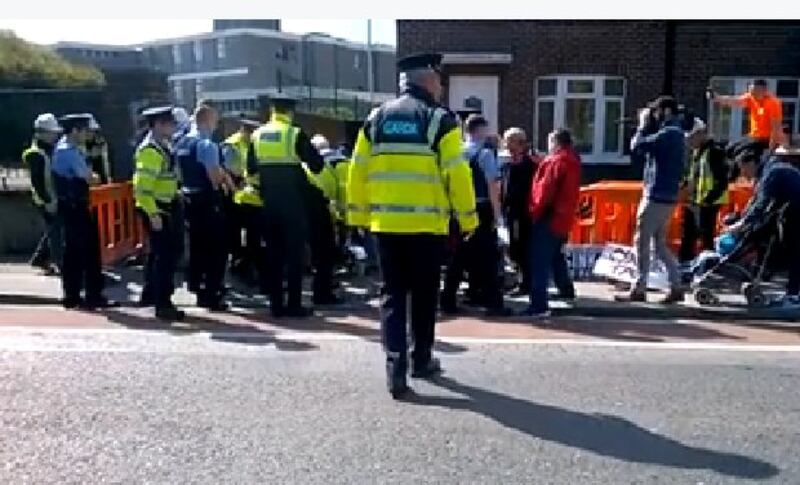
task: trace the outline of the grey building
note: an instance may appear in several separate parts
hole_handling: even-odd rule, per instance
[[[226,112],[255,111],[258,97],[282,92],[302,98],[305,111],[337,110],[362,118],[372,105],[391,98],[396,91],[395,50],[392,46],[372,45],[372,76],[370,76],[367,46],[317,33],[300,35],[279,31],[279,20],[215,20],[215,31],[177,38],[152,41],[129,47],[90,46],[85,44],[61,43],[55,47],[64,56],[104,67],[125,68],[127,64],[144,66],[167,74],[172,101],[180,105],[191,107],[200,99],[213,100]],[[369,90],[371,78],[373,83],[373,95]]]

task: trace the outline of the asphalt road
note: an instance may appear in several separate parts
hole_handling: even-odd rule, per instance
[[[456,484],[799,483],[800,479],[800,406],[798,399],[800,353],[720,350],[662,350],[648,348],[529,344],[450,344],[442,347],[446,376],[433,383],[414,382],[416,396],[410,403],[393,402],[383,388],[381,347],[363,340],[304,335],[174,335],[146,332],[48,333],[48,331],[0,331],[0,483],[286,483],[309,484],[350,483]]]

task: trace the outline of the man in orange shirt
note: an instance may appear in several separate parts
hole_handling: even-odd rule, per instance
[[[716,95],[712,90],[708,91],[709,99],[714,103],[733,108],[738,107],[745,108],[749,111],[750,121],[750,131],[748,136],[751,142],[761,146],[765,149],[773,150],[784,143],[782,127],[782,106],[780,100],[769,92],[766,80],[756,80],[750,85],[747,93],[737,96],[726,96]]]

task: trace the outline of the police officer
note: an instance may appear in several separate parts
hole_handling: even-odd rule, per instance
[[[86,140],[89,125],[92,118],[91,114],[69,114],[59,120],[65,134],[56,145],[53,157],[52,174],[58,200],[58,213],[64,232],[64,243],[62,279],[64,294],[63,304],[65,308],[70,309],[80,306],[89,310],[117,305],[103,296],[103,280],[101,269],[98,227],[90,207],[89,194],[90,185],[98,182],[97,177],[92,173],[80,148]],[[81,299],[82,289],[85,295]]]
[[[315,174],[323,169],[324,161],[311,144],[307,135],[291,121],[296,100],[280,95],[270,99],[271,116],[269,121],[252,134],[253,147],[248,160],[249,170],[259,173],[261,195],[264,205],[264,231],[267,241],[269,292],[272,315],[276,317],[288,316],[301,318],[311,315],[310,309],[302,307],[301,298],[304,251],[309,234],[307,205],[309,182],[302,163],[305,162],[309,170]],[[283,292],[283,281],[284,269],[286,273],[288,298],[284,305]]]
[[[182,190],[185,197],[185,209],[189,235],[189,289],[197,295],[197,305],[213,311],[223,311],[228,306],[224,301],[224,279],[227,261],[226,224],[224,200],[234,189],[233,182],[221,163],[219,146],[210,138],[218,123],[218,114],[212,106],[201,105],[194,111],[194,122],[189,132],[176,143],[175,150],[182,177]]]
[[[333,219],[334,203],[336,196],[337,184],[333,169],[330,164],[333,153],[326,141],[318,150],[324,161],[323,169],[317,174],[313,173],[305,163],[303,163],[311,185],[308,195],[307,207],[309,211],[310,244],[312,264],[314,269],[313,288],[313,302],[317,305],[333,305],[343,302],[333,292],[333,273],[336,247],[334,223]],[[312,145],[315,143],[312,137]]]
[[[171,105],[144,110],[142,114],[148,121],[149,131],[135,152],[135,170],[133,178],[135,205],[148,232],[150,253],[147,261],[142,299],[144,305],[154,304],[156,317],[168,321],[181,321],[185,315],[172,304],[171,297],[174,291],[174,276],[178,255],[183,242],[182,233],[178,184],[174,159],[170,150],[170,141],[176,127]]]
[[[409,390],[406,378],[408,366],[406,329],[408,297],[411,297],[410,311],[414,348],[411,354],[412,377],[427,378],[441,371],[440,363],[432,355],[441,261],[452,210],[462,232],[469,233],[477,226],[475,199],[469,166],[463,158],[461,131],[454,115],[438,104],[442,91],[440,75],[441,54],[426,54],[400,59],[399,63],[401,96],[382,105],[370,114],[358,136],[348,180],[348,218],[352,225],[369,228],[376,235],[385,295],[381,310],[383,341],[387,356],[386,365],[388,389],[394,398],[400,398]]]
[[[84,146],[85,150],[87,163],[91,169],[98,177],[101,184],[109,184],[112,180],[112,175],[107,143],[101,132],[101,127],[93,115],[89,124],[89,133]]]
[[[260,126],[258,122],[248,119],[242,114],[239,120],[239,129],[225,140],[222,144],[224,166],[236,187],[239,191],[245,187],[247,156],[252,132]],[[232,272],[236,272],[242,275],[246,273],[245,269],[244,253],[241,240],[242,230],[245,225],[244,216],[241,204],[237,204],[234,197],[226,197],[226,212],[228,236],[228,247],[231,258],[231,266]]]
[[[31,178],[31,193],[33,202],[43,219],[46,230],[39,242],[31,259],[31,265],[43,268],[50,274],[57,274],[60,270],[62,263],[62,229],[57,214],[57,199],[53,185],[51,170],[51,159],[54,147],[62,130],[55,116],[50,113],[38,115],[34,122],[34,136],[30,146],[22,154],[23,164],[29,169]]]

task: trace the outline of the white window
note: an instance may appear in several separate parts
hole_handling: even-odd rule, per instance
[[[216,40],[217,52],[217,58],[220,59],[225,59],[226,57],[226,40],[228,40],[224,37],[221,37]]]
[[[729,108],[710,103],[709,108],[709,125],[713,136],[720,140],[735,141],[740,139],[750,131],[748,110],[743,108]],[[788,128],[795,137],[800,133],[800,80],[788,78],[778,78],[776,79],[766,79],[769,91],[774,95],[779,98],[782,104],[783,124],[784,128]],[[742,78],[716,77],[711,79],[710,85],[718,95],[740,95],[747,92],[749,85],[755,78]]]
[[[199,63],[203,61],[203,48],[202,41],[194,41],[193,45],[193,49],[195,62]]]
[[[195,100],[198,101],[203,98],[203,90],[204,88],[202,79],[196,79],[195,82]]]
[[[621,121],[624,112],[625,80],[620,77],[594,76],[576,76],[545,77],[537,79],[534,87],[536,103],[535,135],[536,145],[540,151],[546,151],[548,134],[554,129],[562,127],[570,129],[576,147],[582,155],[583,161],[589,163],[628,163],[622,156],[623,131]]]
[[[180,44],[175,44],[172,46],[172,50],[173,64],[176,66],[180,66],[182,61],[181,58],[181,53]]]
[[[183,90],[182,81],[174,81],[173,90],[175,104],[183,104]]]
[[[354,57],[354,61],[353,68],[356,70],[360,69],[360,57],[359,53],[355,53]]]

